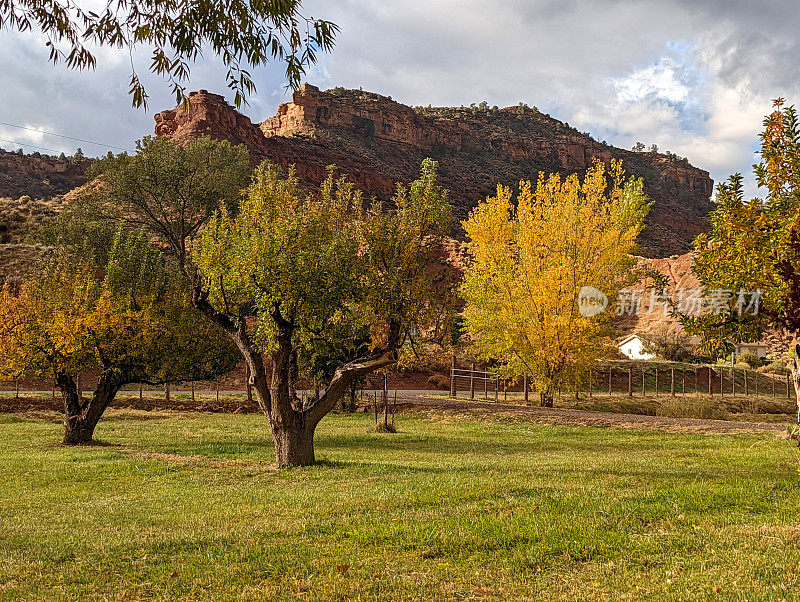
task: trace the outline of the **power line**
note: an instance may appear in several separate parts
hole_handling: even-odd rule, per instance
[[[105,147],[123,151],[129,151],[130,149],[125,148],[93,141],[46,131],[38,129],[0,121],[0,125],[3,125],[16,128],[30,131],[52,136],[54,136],[71,140]]]
[[[20,142],[0,138],[0,142],[3,142],[15,145],[16,146],[21,146],[28,147],[49,152],[51,153],[60,154],[64,151],[57,150],[48,148]]]

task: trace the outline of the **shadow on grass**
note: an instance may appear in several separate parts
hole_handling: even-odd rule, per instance
[[[126,447],[125,445],[106,441],[99,439],[94,439],[93,441],[75,444],[66,444],[61,441],[55,442],[50,446],[53,447],[67,449],[96,448],[116,448],[120,449]]]
[[[135,414],[124,412],[107,415],[102,418],[102,421],[107,423],[116,422],[139,421],[143,421],[166,420],[175,418],[175,415],[163,414],[149,414],[144,412]]]

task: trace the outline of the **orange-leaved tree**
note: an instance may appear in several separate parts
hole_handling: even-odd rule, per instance
[[[221,331],[192,308],[190,299],[178,276],[167,271],[160,256],[142,232],[130,233],[119,230],[114,238],[107,261],[101,265],[66,248],[16,290],[6,284],[0,293],[0,378],[38,377],[54,379],[64,399],[64,444],[91,443],[99,419],[123,386],[130,383],[158,384],[172,381],[207,378],[226,372],[235,366],[236,356]],[[98,383],[88,399],[80,398],[76,381],[79,374],[89,370],[98,372]]]

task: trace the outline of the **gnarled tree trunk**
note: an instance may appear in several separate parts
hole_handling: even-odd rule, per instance
[[[314,441],[314,433],[316,426],[305,422],[301,413],[296,412],[296,416],[289,424],[272,424],[272,431],[276,457],[276,463],[279,467],[300,466],[309,466],[315,464]]]
[[[210,318],[224,330],[236,345],[247,364],[250,372],[249,382],[253,389],[260,407],[270,422],[278,467],[307,466],[315,463],[314,436],[316,426],[325,415],[333,410],[352,384],[365,375],[396,362],[396,350],[399,345],[399,326],[392,324],[387,345],[365,357],[351,361],[337,369],[324,394],[303,406],[294,393],[294,381],[297,375],[297,357],[292,342],[294,324],[282,316],[277,303],[269,309],[276,326],[275,338],[278,349],[272,354],[272,382],[268,385],[262,357],[248,334],[246,319],[240,318],[235,321],[225,314],[216,310],[208,301],[208,292],[198,285],[193,291],[193,302],[196,308]]]
[[[791,369],[793,383],[796,395],[797,411],[797,424],[800,429],[800,344],[796,344],[795,346]],[[798,442],[798,448],[800,448],[800,432],[796,435]]]
[[[68,374],[60,373],[56,375],[56,380],[64,401],[64,425],[65,429],[63,444],[68,445],[78,445],[92,443],[95,429],[106,408],[111,404],[121,385],[111,374],[101,374],[96,388],[91,398],[85,402],[79,396],[75,379]]]

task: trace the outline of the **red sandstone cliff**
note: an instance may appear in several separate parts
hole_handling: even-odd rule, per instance
[[[324,177],[326,165],[335,164],[367,193],[384,197],[392,193],[396,181],[410,181],[417,173],[422,159],[429,156],[439,161],[441,183],[450,190],[456,219],[464,219],[479,200],[494,192],[497,183],[514,185],[521,179],[536,179],[539,170],[581,174],[595,158],[607,162],[612,158],[622,159],[629,174],[643,177],[648,194],[655,202],[641,240],[643,255],[661,257],[689,250],[693,237],[707,229],[713,183],[706,172],[676,158],[660,154],[630,152],[598,142],[555,119],[527,107],[513,107],[499,110],[475,108],[411,108],[374,93],[338,89],[323,91],[306,84],[293,95],[293,102],[281,105],[276,115],[257,125],[230,107],[221,96],[202,91],[190,94],[188,105],[157,114],[155,132],[184,142],[205,134],[248,146],[255,162],[267,159],[285,166],[295,164],[300,179],[313,186]]]
[[[89,160],[61,159],[53,156],[20,154],[0,149],[0,198],[17,198],[26,195],[36,199],[48,199],[65,193],[85,183],[86,179],[86,170],[90,162]]]

